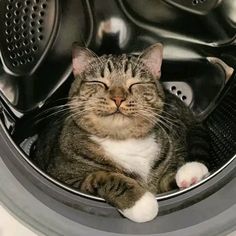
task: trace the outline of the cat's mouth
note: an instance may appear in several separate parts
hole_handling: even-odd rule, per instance
[[[118,108],[117,107],[116,111],[113,112],[107,115],[108,116],[123,116],[127,117],[129,116],[125,114]]]

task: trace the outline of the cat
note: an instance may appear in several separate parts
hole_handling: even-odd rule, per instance
[[[163,44],[156,43],[145,50],[138,56],[124,54],[120,55],[108,55],[98,56],[87,48],[82,48],[77,45],[73,45],[73,73],[75,79],[72,84],[69,93],[67,106],[70,114],[61,122],[46,126],[39,136],[36,146],[34,162],[50,175],[60,181],[82,192],[104,198],[108,203],[117,208],[122,215],[135,222],[145,222],[154,219],[158,213],[158,203],[155,198],[155,194],[172,190],[176,188],[186,188],[200,181],[209,174],[207,165],[208,151],[208,145],[207,134],[202,124],[197,121],[189,108],[177,97],[164,89],[160,81],[163,52]]]

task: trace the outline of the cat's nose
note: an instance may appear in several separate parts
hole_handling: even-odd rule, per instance
[[[124,97],[120,96],[114,96],[112,99],[115,103],[117,106],[118,108],[121,104],[125,99]]]

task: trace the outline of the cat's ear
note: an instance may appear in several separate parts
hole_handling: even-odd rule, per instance
[[[96,57],[95,53],[86,48],[80,47],[77,43],[73,43],[72,48],[72,59],[73,73],[75,77],[76,77],[82,73],[93,59],[97,58]]]
[[[161,43],[157,43],[153,45],[144,50],[145,51],[141,54],[141,58],[143,62],[148,68],[151,73],[158,79],[160,78],[161,74],[161,68],[163,56],[163,46]]]

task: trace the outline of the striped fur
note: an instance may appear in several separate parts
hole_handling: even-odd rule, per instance
[[[50,175],[68,185],[84,192],[105,198],[107,202],[119,209],[122,214],[134,221],[141,222],[150,220],[157,214],[158,208],[153,194],[165,192],[177,187],[175,177],[181,166],[190,161],[207,162],[208,152],[207,135],[202,125],[196,121],[191,111],[175,96],[164,90],[159,80],[162,55],[162,47],[159,43],[145,50],[139,57],[124,54],[119,56],[107,55],[98,57],[86,49],[76,47],[74,51],[73,66],[75,78],[70,90],[68,103],[69,109],[69,116],[62,122],[50,125],[41,133],[37,145],[34,161]],[[155,209],[143,214],[145,202],[151,204]],[[183,174],[179,172],[179,176]]]

